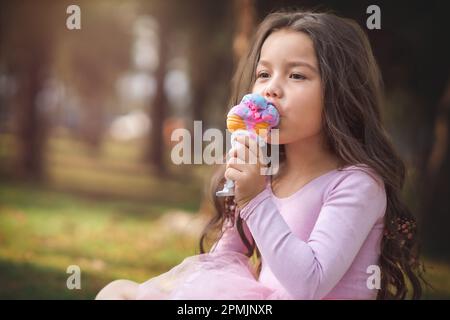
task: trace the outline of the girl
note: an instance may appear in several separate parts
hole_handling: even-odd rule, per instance
[[[419,262],[414,218],[399,198],[405,177],[405,166],[396,153],[384,130],[380,117],[382,83],[380,74],[366,35],[355,22],[327,13],[297,12],[279,12],[268,15],[259,27],[248,54],[244,56],[235,75],[231,105],[236,105],[247,92],[259,93],[275,105],[280,114],[279,137],[281,164],[277,174],[268,179],[260,174],[260,165],[244,163],[254,148],[252,139],[238,138],[239,146],[230,150],[228,163],[214,176],[212,194],[221,189],[225,177],[235,181],[235,197],[223,199],[213,196],[217,213],[200,238],[200,255],[188,258],[169,272],[139,285],[125,280],[114,282],[100,292],[98,298],[179,299],[382,299],[405,299],[409,281],[413,299],[421,296],[421,270]],[[205,253],[205,240],[214,228],[222,231],[209,253]],[[253,268],[249,258],[257,256],[258,266]]]

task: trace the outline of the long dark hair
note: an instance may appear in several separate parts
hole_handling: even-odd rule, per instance
[[[245,93],[251,92],[255,77],[255,70],[263,43],[272,32],[282,29],[286,29],[306,33],[313,42],[318,61],[324,95],[323,126],[328,146],[344,166],[359,164],[364,164],[373,169],[384,181],[387,198],[387,205],[384,222],[385,226],[381,244],[380,266],[381,270],[381,288],[378,292],[377,299],[406,299],[408,292],[408,281],[411,288],[411,298],[418,299],[422,295],[423,267],[419,260],[419,248],[417,238],[417,228],[415,218],[401,199],[401,191],[405,182],[406,168],[404,163],[396,152],[382,124],[380,110],[383,86],[380,72],[366,35],[356,22],[328,13],[300,12],[279,12],[269,14],[260,25],[247,54],[241,60],[234,76],[230,105],[236,105]],[[220,229],[227,216],[233,216],[232,198],[215,198],[215,191],[221,189],[224,182],[223,176],[225,168],[221,166],[216,172],[211,181],[211,192],[216,212],[200,238],[200,251],[204,253],[205,241],[210,231]],[[260,254],[255,244],[246,239],[242,226],[242,219],[238,217],[236,225],[243,242],[248,248],[248,256],[256,255],[259,262],[257,273],[261,270]],[[283,162],[283,146],[281,146],[280,157]]]

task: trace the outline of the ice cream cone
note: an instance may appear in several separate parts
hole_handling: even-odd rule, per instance
[[[243,119],[240,117],[236,115],[229,115],[227,118],[227,127],[230,132],[233,132],[239,129],[243,129],[244,130],[246,129],[246,125]]]
[[[259,135],[267,135],[268,132],[270,127],[270,124],[266,122],[260,122],[262,123],[257,123],[255,126],[255,132]]]

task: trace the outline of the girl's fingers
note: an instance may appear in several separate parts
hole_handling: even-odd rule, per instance
[[[244,144],[237,140],[237,142],[233,148],[229,152],[229,156],[237,158],[241,160],[247,164],[258,164],[256,163],[264,164],[264,158],[263,151],[259,147],[256,142],[250,144],[250,146]],[[242,136],[238,138],[243,138]]]
[[[229,151],[229,155],[230,157],[234,157],[239,159],[244,163],[256,163],[255,161],[256,157],[246,146],[240,143],[236,143],[234,147]],[[249,161],[251,160],[252,162]]]
[[[245,167],[247,166],[244,161],[238,158],[234,157],[233,157],[229,159],[226,166],[228,168],[233,168],[241,172],[244,171]]]
[[[233,157],[227,162],[226,168],[232,168],[243,174],[247,175],[248,174],[260,173],[259,169],[257,169],[261,167],[260,166],[256,166],[252,164],[245,163],[240,159]]]
[[[244,145],[251,152],[252,152],[256,157],[259,149],[259,148],[258,144],[256,140],[251,138],[248,136],[238,136],[237,138],[236,136],[236,141],[240,144]]]

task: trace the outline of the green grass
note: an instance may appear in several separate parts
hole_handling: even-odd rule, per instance
[[[426,269],[425,278],[433,288],[425,288],[423,299],[450,299],[450,267],[449,263],[441,262],[429,259],[425,259],[425,265]]]
[[[93,298],[98,290],[109,281],[119,278],[127,278],[137,281],[143,281],[152,276],[166,271],[172,266],[180,262],[186,256],[195,253],[196,238],[166,230],[159,219],[166,211],[158,206],[118,202],[86,200],[79,196],[68,195],[21,185],[0,185],[0,284],[0,298],[32,297],[67,298]],[[69,265],[79,265],[82,271],[85,286],[79,295],[65,288],[66,270]]]
[[[51,138],[46,154],[48,178],[45,183],[36,185],[4,179],[0,183],[0,298],[65,299],[92,299],[105,284],[120,277],[140,282],[158,274],[165,272],[188,256],[196,253],[198,237],[188,233],[169,229],[161,218],[173,212],[180,212],[186,216],[197,217],[203,190],[202,177],[196,172],[178,173],[163,179],[157,178],[140,162],[142,146],[141,142],[126,143],[106,142],[98,155],[93,156],[82,143],[63,135]],[[68,290],[66,286],[67,275],[66,270],[69,265],[78,265],[81,269],[81,290]],[[15,146],[10,136],[1,136],[0,161],[10,166]]]

